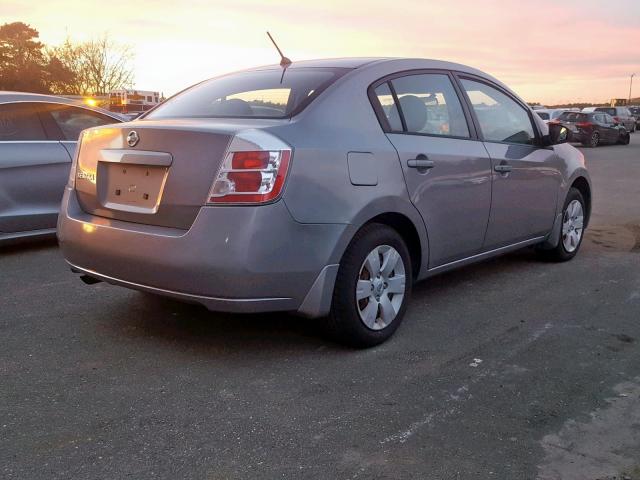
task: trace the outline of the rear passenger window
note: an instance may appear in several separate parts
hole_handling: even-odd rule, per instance
[[[403,129],[398,110],[393,98],[391,91],[388,84],[385,83],[378,86],[375,90],[375,94],[390,127],[391,131],[402,131]]]
[[[27,104],[20,103],[14,104],[6,104],[0,105],[0,141],[34,141],[47,140],[43,127],[35,110]]]
[[[499,142],[525,144],[534,144],[535,135],[532,124],[527,110],[511,98],[497,89],[483,83],[462,78],[462,84],[468,95],[479,123],[485,140],[491,142]]]
[[[116,123],[116,120],[109,117],[87,109],[73,107],[64,106],[60,107],[56,107],[50,111],[52,117],[59,127],[63,134],[64,139],[72,141],[77,141],[82,130],[93,127]]]
[[[461,137],[469,137],[469,129],[458,96],[447,74],[419,74],[396,78],[391,82],[396,93],[408,133]]]

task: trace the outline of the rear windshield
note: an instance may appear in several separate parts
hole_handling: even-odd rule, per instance
[[[535,112],[541,119],[545,120],[549,120],[549,114],[546,112],[541,112],[537,111]]]
[[[616,110],[615,108],[599,107],[595,109],[597,110],[595,111],[604,112],[610,115],[615,116],[616,114]]]
[[[640,108],[638,107],[630,107],[629,109],[631,113],[635,115],[639,115],[640,113]]]
[[[240,72],[212,79],[198,84],[171,98],[143,118],[149,119],[178,118],[209,118],[222,117],[245,118],[284,118],[297,114],[325,89],[350,69],[336,68],[291,68],[285,71],[277,69]]]
[[[588,121],[588,114],[575,112],[563,112],[558,118],[558,120],[562,121],[575,122],[583,122]]]

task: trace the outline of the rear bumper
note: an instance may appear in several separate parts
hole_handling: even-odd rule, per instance
[[[234,312],[293,311],[317,317],[327,313],[339,260],[350,238],[350,226],[341,224],[300,224],[292,218],[283,202],[256,207],[202,207],[189,231],[112,220],[87,214],[79,207],[74,190],[66,189],[58,224],[58,238],[65,259],[76,271],[110,283],[201,304],[212,310]]]

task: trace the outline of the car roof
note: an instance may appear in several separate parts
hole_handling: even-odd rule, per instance
[[[117,113],[101,108],[88,106],[80,100],[66,98],[61,96],[41,94],[25,92],[7,91],[0,91],[0,104],[6,103],[23,102],[39,102],[54,103],[84,108],[107,115],[115,119],[124,120]]]
[[[433,59],[402,57],[344,57],[340,58],[318,59],[312,60],[294,61],[288,68],[337,68],[358,69],[375,65],[387,64],[391,67],[397,65],[401,71],[408,67],[411,69],[436,69],[453,70],[475,74],[486,77],[491,77],[484,72],[465,65],[441,60]],[[256,70],[276,69],[283,68],[278,64],[271,64],[245,70],[247,71]]]

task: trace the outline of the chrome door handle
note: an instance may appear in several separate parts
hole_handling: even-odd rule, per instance
[[[411,168],[415,168],[423,170],[429,169],[435,167],[434,161],[430,160],[424,155],[418,155],[415,159],[411,159],[407,161],[407,166]]]
[[[503,173],[507,173],[511,171],[512,170],[512,166],[507,164],[500,164],[493,167],[496,172]]]

